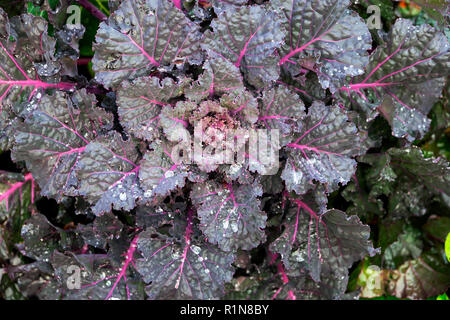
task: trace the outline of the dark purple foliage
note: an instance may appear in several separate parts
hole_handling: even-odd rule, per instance
[[[58,28],[59,40],[69,34],[63,45],[49,34],[47,20],[27,14],[10,18],[0,7],[0,148],[11,151],[11,158],[23,172],[0,172],[0,257],[1,273],[9,277],[23,296],[44,299],[212,299],[230,298],[238,285],[234,276],[243,256],[256,256],[263,262],[248,262],[261,280],[248,289],[260,299],[351,299],[360,292],[348,292],[349,270],[356,262],[380,255],[394,277],[385,291],[399,297],[425,298],[446,290],[450,281],[438,249],[429,253],[408,226],[399,231],[403,243],[374,237],[368,224],[385,216],[390,224],[426,214],[433,203],[447,213],[450,200],[450,168],[443,158],[427,159],[412,142],[425,136],[431,125],[428,113],[441,94],[450,70],[449,43],[444,33],[428,25],[417,26],[407,20],[398,19],[382,42],[375,41],[364,20],[350,8],[350,0],[209,1],[209,6],[166,0],[131,0],[111,1],[111,15],[107,18],[86,1],[79,0],[101,21],[96,36],[92,61],[93,79],[88,80],[76,70],[78,43],[83,31]],[[263,140],[276,156],[276,166],[269,175],[257,152],[263,142],[252,143],[250,131],[262,130],[279,131],[279,141]],[[228,152],[217,141],[230,131],[233,138],[224,142],[242,162],[217,161]],[[47,198],[57,202],[58,213],[42,212],[35,200]],[[392,135],[384,136],[373,128],[382,116],[391,127]],[[35,262],[2,266],[15,255]],[[216,147],[215,152],[198,154],[197,147]],[[359,185],[359,170],[367,170],[364,184]],[[79,270],[78,287],[71,287],[75,270]],[[398,142],[381,147],[381,139]],[[422,290],[417,289],[420,279],[427,280]],[[402,289],[396,279],[406,279]],[[339,199],[346,204],[335,206]]]

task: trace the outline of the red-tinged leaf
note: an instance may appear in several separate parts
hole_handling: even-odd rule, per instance
[[[349,11],[348,6],[352,3],[348,0],[293,0],[283,1],[271,1],[272,8],[282,10],[285,19],[283,21],[286,32],[285,44],[279,50],[281,58],[279,64],[286,68],[295,77],[304,69],[316,71],[323,88],[329,88],[333,93],[342,86],[347,76],[354,76],[362,74],[365,66],[368,62],[367,50],[371,48],[371,38],[370,33],[364,21],[355,12]],[[312,69],[308,62],[308,59],[316,60]]]
[[[267,10],[262,6],[243,6],[236,9],[228,10],[221,13],[211,24],[213,31],[207,31],[202,45],[208,52],[209,56],[214,57],[220,57],[231,62],[242,70],[247,75],[246,79],[253,85],[267,84],[277,79],[279,75],[279,70],[277,58],[271,57],[276,49],[282,43],[284,36],[284,29],[281,25],[281,18],[273,11]]]
[[[75,87],[74,83],[59,82],[59,75],[61,67],[54,57],[55,41],[47,33],[47,22],[43,18],[30,15],[24,15],[12,18],[10,22],[6,14],[0,7],[0,25],[5,26],[0,29],[0,111],[6,107],[10,108],[20,103],[30,101],[32,97],[48,88],[65,89],[71,89]],[[46,78],[50,81],[45,81],[40,78]]]
[[[145,229],[150,228],[158,228],[162,225],[169,224],[175,215],[179,215],[179,212],[174,212],[162,204],[158,206],[140,206],[136,208],[136,225],[141,228]]]
[[[408,261],[403,264],[396,270],[385,270],[386,284],[386,290],[388,294],[398,298],[417,299],[424,299],[441,294],[450,288],[450,268],[448,263],[441,254],[435,254],[427,252],[422,256],[416,259]]]
[[[450,65],[449,43],[445,35],[428,25],[414,26],[410,20],[399,19],[392,28],[387,42],[376,49],[370,56],[370,61],[365,74],[352,80],[350,84],[339,89],[341,96],[350,100],[351,104],[366,114],[368,120],[373,119],[379,111],[391,125],[394,137],[406,137],[410,141],[423,136],[429,127],[430,121],[426,116],[435,102],[440,96]]]
[[[99,215],[109,211],[113,208],[118,210],[122,209],[128,211],[134,209],[136,199],[142,196],[142,191],[138,184],[138,175],[140,167],[136,163],[138,157],[138,153],[134,143],[131,141],[124,141],[118,133],[115,132],[109,135],[100,137],[88,144],[83,152],[77,165],[77,176],[80,181],[79,193],[87,198],[89,202],[93,204],[92,210],[94,214]]]
[[[233,90],[228,93],[223,95],[220,100],[220,104],[224,107],[229,110],[229,114],[234,118],[236,118],[240,120],[242,124],[241,124],[244,128],[245,123],[252,124],[256,122],[258,117],[258,104],[256,99],[251,92],[244,90]]]
[[[94,107],[96,103],[95,96],[86,93],[85,88],[70,95],[60,92],[55,92],[52,96],[44,94],[35,110],[31,111],[22,125],[16,128],[15,144],[12,155],[15,161],[25,160],[28,168],[41,188],[42,195],[59,199],[64,195],[76,195],[75,188],[78,182],[75,173],[75,168],[81,154],[85,149],[87,144],[97,136],[104,126],[112,124],[112,115],[108,114],[103,110]]]
[[[291,136],[300,130],[302,126],[301,120],[305,117],[305,109],[304,104],[297,94],[282,86],[279,86],[272,89],[264,91],[261,101],[259,115],[257,123],[269,130],[276,129],[280,130],[281,147],[292,141],[291,140]]]
[[[187,108],[192,109],[193,111],[189,118],[190,124],[195,124],[196,121],[200,121],[207,117],[209,113],[210,114],[217,114],[217,115],[226,113],[226,110],[220,104],[220,103],[214,100],[201,101],[198,105],[194,102],[184,102]]]
[[[77,231],[86,243],[87,244],[97,248],[105,249],[107,243],[111,240],[119,238],[123,229],[123,225],[112,213],[108,212],[108,213],[96,218],[92,224],[84,225],[81,224],[77,226]]]
[[[171,0],[176,8],[177,8],[181,10],[182,10],[182,1],[184,0]]]
[[[185,231],[184,238],[179,241],[159,235],[149,230],[142,232],[138,241],[138,249],[142,252],[143,258],[138,260],[136,264],[137,269],[146,283],[152,283],[145,289],[150,299],[220,299],[224,293],[224,283],[231,281],[234,270],[231,264],[234,260],[233,254],[223,252],[215,247],[195,239],[193,235],[192,213],[188,213],[188,217],[185,223]]]
[[[315,282],[320,282],[322,275],[329,275],[342,280],[348,278],[348,268],[355,262],[367,255],[373,256],[377,252],[369,241],[370,229],[367,225],[363,225],[357,216],[347,216],[344,212],[335,209],[327,210],[321,200],[321,194],[317,195],[318,190],[304,198],[290,198],[285,224],[285,230],[277,240],[270,247],[275,252],[280,253],[288,274],[295,276],[309,274]]]
[[[355,300],[358,296],[353,293],[345,293],[347,288],[347,279],[341,279],[328,274],[322,277],[320,282],[315,282],[312,278],[308,276],[286,277],[287,282],[283,282],[279,281],[273,284],[277,289],[270,298],[278,300]]]
[[[93,69],[96,73],[96,79],[108,88],[118,86],[123,80],[144,75],[153,68],[173,64],[182,61],[199,62],[199,42],[201,35],[198,31],[198,27],[193,24],[180,10],[176,9],[171,1],[165,0],[124,0],[114,14],[109,17],[107,22],[102,22],[96,36],[96,41],[94,45],[95,53],[93,60]]]
[[[141,170],[140,171],[139,178],[144,192],[144,196],[148,198],[158,196],[165,196],[177,188],[183,187],[185,183],[185,178],[189,175],[188,168],[186,165],[178,161],[173,155],[171,146],[161,141],[158,141],[152,144],[153,150],[146,153],[143,159],[140,163]]]
[[[118,90],[117,105],[118,103],[118,112],[121,123],[129,132],[134,134],[136,137],[152,141],[154,138],[159,136],[158,124],[162,107],[169,104],[170,100],[182,94],[182,84],[174,82],[171,78],[166,78],[161,81],[156,77],[142,77],[130,82],[126,81],[122,82]]]
[[[197,104],[190,102],[179,101],[174,107],[168,105],[163,108],[161,113],[159,117],[159,124],[163,130],[164,134],[169,141],[174,142],[179,142],[183,141],[187,143],[190,139],[191,141],[190,134],[187,130],[189,123],[189,118],[192,114],[197,108]]]
[[[131,242],[127,250],[124,254],[124,260],[121,268],[115,268],[107,255],[97,254],[89,254],[68,256],[56,251],[53,256],[50,262],[55,270],[55,279],[51,282],[56,282],[59,287],[60,296],[59,299],[70,300],[142,300],[144,297],[143,284],[138,274],[132,269],[135,259],[136,244],[138,237],[137,235]],[[80,280],[79,288],[69,288],[68,284],[74,285],[73,280],[73,274],[79,270]]]
[[[344,110],[334,106],[327,106],[319,102],[314,102],[308,111],[308,115],[304,119],[300,133],[294,135],[294,140],[287,145],[287,149],[290,153],[284,169],[281,176],[285,182],[288,191],[294,191],[298,194],[302,194],[313,188],[315,181],[325,184],[328,192],[336,190],[340,184],[347,183],[356,170],[356,161],[351,158],[361,153],[361,140],[355,125],[349,121]]]
[[[34,180],[30,172],[24,176],[20,174],[12,173],[1,171],[0,174],[0,185],[1,189],[0,198],[0,203],[4,206],[6,215],[11,209],[20,211],[23,210],[27,211],[28,205],[34,202],[36,192],[35,187]],[[24,194],[25,191],[28,195],[26,200]],[[26,201],[29,204],[27,205],[21,203]],[[27,190],[29,187],[29,191]],[[18,206],[18,208],[14,207]]]
[[[204,63],[203,72],[199,77],[199,78],[186,92],[186,97],[193,101],[200,101],[208,97],[212,97],[215,95],[220,95],[229,91],[243,89],[244,87],[241,73],[237,67],[229,61],[219,56],[213,59],[209,59]]]
[[[31,173],[24,174],[0,171],[0,220],[2,224],[0,226],[0,259],[7,260],[14,255],[14,249],[17,243],[23,241],[20,234],[22,226],[26,220],[31,216],[32,206],[35,200],[36,186]]]
[[[209,242],[216,244],[223,250],[228,252],[240,248],[245,250],[249,250],[255,247],[260,243],[265,240],[264,230],[266,222],[266,213],[260,209],[260,200],[257,198],[262,195],[262,188],[257,182],[249,185],[227,184],[226,186],[222,186],[213,181],[208,181],[203,184],[196,184],[191,193],[191,199],[194,205],[198,208],[197,212],[201,223],[199,227],[207,237]]]

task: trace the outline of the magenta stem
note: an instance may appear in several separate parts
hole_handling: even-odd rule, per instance
[[[125,260],[120,272],[116,278],[116,280],[109,292],[105,300],[108,300],[112,296],[115,289],[122,278],[126,279],[126,272],[129,265],[129,264],[133,262],[134,252],[136,251],[138,239],[139,239],[139,235],[136,235],[133,239],[129,247],[125,256]]]
[[[88,65],[92,58],[80,58],[77,60],[77,64],[80,65]]]
[[[33,204],[34,200],[34,180],[31,174],[32,173],[29,173],[25,175],[24,181],[18,182],[15,183],[10,186],[10,188],[0,195],[0,202],[5,201],[6,207],[8,211],[9,207],[9,197],[13,194],[18,190],[21,192],[22,187],[27,181],[31,181],[32,185],[31,186],[31,201]]]
[[[107,16],[99,9],[94,5],[87,0],[74,0],[77,2],[95,17],[99,19],[100,21],[104,21],[107,20]]]

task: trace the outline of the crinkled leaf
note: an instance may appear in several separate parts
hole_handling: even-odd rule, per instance
[[[303,103],[299,96],[285,87],[280,86],[264,91],[260,106],[259,118],[257,123],[269,130],[276,129],[280,130],[281,145],[283,146],[290,142],[292,134],[299,131],[301,128],[301,121],[305,115],[305,108]]]
[[[373,256],[376,252],[369,240],[370,228],[366,225],[362,224],[357,216],[347,216],[344,212],[334,209],[324,211],[325,207],[321,200],[321,191],[318,190],[304,199],[291,199],[285,223],[285,229],[281,236],[271,245],[273,251],[280,253],[288,274],[296,275],[308,272],[317,283],[323,275],[330,275],[342,279],[348,277],[348,268],[356,261],[361,259],[366,255]]]
[[[78,162],[77,167],[77,176],[80,181],[79,193],[87,198],[90,203],[94,204],[92,210],[94,214],[99,215],[112,209],[128,211],[134,209],[136,199],[143,194],[137,183],[137,178],[139,166],[135,164],[138,154],[135,146],[132,141],[123,141],[118,133],[114,133],[109,135],[100,137],[87,145]]]
[[[163,130],[165,136],[169,141],[173,142],[177,142],[184,141],[186,142],[190,140],[190,135],[187,131],[187,127],[189,126],[189,117],[196,108],[196,104],[189,102],[180,101],[173,107],[168,105],[163,108],[159,118],[159,124]]]
[[[282,80],[278,80],[277,83],[288,88],[292,91],[298,94],[305,103],[310,104],[315,100],[319,100],[326,101],[329,97],[328,91],[323,90],[316,74],[309,72],[306,70],[296,77],[292,77],[287,74],[283,74]]]
[[[145,282],[151,282],[146,291],[150,299],[219,299],[224,293],[224,283],[230,281],[234,272],[232,264],[235,255],[223,252],[213,246],[192,240],[192,223],[189,218],[186,228],[184,241],[180,243],[162,236],[154,237],[152,231],[148,230],[141,233],[138,243],[138,249],[142,252],[143,258],[138,260],[136,264],[137,269],[141,274]]]
[[[187,61],[197,62],[199,46],[200,34],[197,27],[179,10],[174,7],[172,1],[162,0],[124,0],[114,14],[109,17],[107,22],[102,22],[99,27],[94,45],[95,53],[93,60],[93,69],[96,73],[96,79],[106,87],[117,87],[122,80],[144,75],[152,68]]]
[[[179,83],[174,82],[171,78],[166,78],[161,81],[156,77],[142,77],[130,82],[126,81],[122,82],[118,90],[117,99],[119,119],[122,125],[131,133],[138,137],[151,141],[159,135],[158,128],[159,115],[162,107],[168,104],[170,100],[182,94]]]
[[[75,87],[72,83],[59,82],[60,65],[53,56],[56,41],[47,35],[47,22],[43,18],[25,14],[13,18],[9,21],[6,13],[0,7],[0,51],[0,109],[4,109],[4,107],[11,107],[17,104],[29,101],[33,96],[47,88],[69,89]]]
[[[109,258],[105,255],[98,254],[70,256],[55,252],[51,260],[51,263],[55,271],[55,277],[53,282],[61,288],[55,292],[60,292],[60,298],[66,300],[104,300],[108,299],[115,300],[142,300],[144,296],[143,288],[143,284],[139,276],[136,272],[130,272],[128,267],[131,261],[126,257],[123,267],[118,270],[112,266]],[[69,285],[75,286],[74,280],[76,273],[79,269],[80,279],[80,288],[69,288]],[[133,252],[125,252],[133,255],[136,248],[134,243]]]
[[[394,137],[405,137],[410,141],[422,137],[429,127],[430,121],[426,116],[434,103],[440,95],[445,82],[443,78],[448,75],[450,61],[449,44],[445,35],[428,25],[414,26],[411,21],[399,18],[392,29],[387,43],[378,47],[371,55],[369,64],[364,75],[352,80],[351,84],[340,89],[342,96],[348,97],[355,106],[366,113],[370,121],[377,107],[391,125]]]
[[[207,172],[211,172],[217,169],[220,165],[233,163],[233,153],[239,152],[238,162],[244,162],[244,150],[248,132],[244,128],[248,127],[249,123],[244,122],[247,114],[250,118],[252,113],[257,113],[256,101],[251,94],[244,94],[240,97],[238,92],[222,97],[226,100],[221,101],[224,106],[215,101],[210,100],[201,102],[199,108],[197,108],[190,118],[191,123],[194,127],[193,148],[190,146],[191,139],[186,139],[181,146],[185,147],[187,155],[185,159],[192,159],[201,171]],[[240,112],[242,111],[242,118],[237,116],[233,110]],[[192,155],[188,150],[194,149]],[[248,107],[248,113],[243,111]]]
[[[187,168],[184,164],[179,162],[173,155],[171,146],[160,141],[156,143],[152,144],[154,150],[148,151],[140,163],[140,172],[139,177],[144,193],[144,197],[160,196],[164,196],[169,194],[173,190],[184,186],[186,177],[189,175]]]
[[[278,78],[279,69],[277,65],[278,59],[271,58],[276,48],[282,43],[284,36],[284,31],[281,25],[280,17],[273,11],[267,10],[261,6],[243,6],[236,9],[223,11],[211,24],[213,32],[208,30],[205,34],[205,38],[202,45],[208,52],[211,57],[219,56],[233,63],[236,67],[240,67],[243,72],[247,74],[247,79],[251,84],[270,83]]]
[[[95,107],[96,99],[94,95],[89,94],[83,89],[70,96],[61,92],[55,92],[52,96],[44,94],[36,108],[29,114],[24,123],[16,128],[15,144],[12,155],[15,161],[25,160],[28,168],[40,186],[42,195],[59,199],[64,195],[76,195],[74,188],[78,183],[75,173],[75,167],[79,159],[80,154],[85,150],[87,144],[97,136],[105,124],[112,123],[112,116],[104,111]]]
[[[239,90],[234,90],[222,96],[220,100],[220,105],[228,109],[232,117],[240,120],[245,123],[246,122],[252,124],[256,122],[258,118],[258,105],[257,101],[249,91]]]
[[[281,176],[285,182],[288,191],[294,191],[298,194],[302,194],[313,188],[313,180],[326,184],[328,191],[336,190],[339,183],[345,184],[349,181],[356,168],[356,162],[351,158],[361,153],[360,147],[361,142],[354,124],[348,121],[345,111],[338,107],[326,106],[322,103],[316,102],[309,108],[307,117],[303,120],[303,126],[299,134],[294,135],[295,140],[288,144],[287,149],[290,153],[284,170]]]
[[[137,207],[136,212],[136,225],[145,229],[151,227],[156,229],[162,225],[170,223],[171,219],[178,213],[176,211],[175,213],[170,210],[165,208],[165,206],[162,205],[158,206],[141,206]]]
[[[77,230],[83,239],[87,244],[97,248],[105,249],[105,247],[108,241],[119,237],[123,228],[123,225],[112,213],[108,213],[96,218],[92,224],[84,225],[79,225]]]
[[[237,182],[241,184],[250,184],[254,181],[254,177],[248,169],[248,163],[236,163],[229,165],[226,164],[219,166],[218,171],[224,174],[224,180],[228,183]]]
[[[199,103],[198,105],[194,102],[186,101],[188,102],[180,102],[187,105],[190,105],[185,108],[194,110],[189,118],[190,123],[194,123],[195,125],[195,121],[197,121],[201,120],[207,116],[210,113],[222,114],[225,113],[225,108],[222,107],[217,101],[211,100],[207,100]]]
[[[244,88],[242,76],[238,68],[228,60],[227,60],[219,56],[215,58],[207,60],[204,64],[203,68],[204,70],[197,81],[186,91],[186,97],[193,101],[200,101],[208,97],[212,97],[214,95],[220,95],[231,90],[243,89]]]
[[[267,217],[265,213],[260,208],[260,200],[257,198],[262,195],[262,187],[256,182],[250,185],[227,184],[226,186],[222,186],[213,181],[207,181],[206,183],[194,185],[191,195],[191,199],[194,205],[198,207],[197,212],[201,223],[199,227],[207,237],[209,242],[216,244],[224,251],[232,251],[238,248],[246,250],[252,249],[265,240],[264,228]]]
[[[274,9],[281,8],[285,18],[284,23],[286,31],[286,42],[279,51],[281,57],[280,64],[286,67],[293,76],[297,76],[303,68],[310,69],[306,59],[311,52],[318,56],[318,61],[315,63],[319,65],[316,70],[323,88],[329,88],[333,93],[342,86],[346,77],[359,75],[363,73],[364,68],[368,62],[367,50],[371,48],[371,38],[370,33],[364,21],[356,13],[349,10],[350,0],[296,0],[282,1],[270,1]]]
[[[212,0],[209,2],[211,2],[214,8],[215,13],[218,14],[226,10],[234,10],[241,6],[245,5],[248,1],[246,0]]]

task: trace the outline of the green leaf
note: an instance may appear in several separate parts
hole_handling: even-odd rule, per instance
[[[404,227],[404,231],[398,237],[396,241],[387,247],[384,253],[384,261],[387,268],[395,268],[401,265],[402,263],[411,258],[418,258],[422,252],[423,245],[420,230],[414,228],[409,225]]]
[[[448,6],[448,1],[446,0],[414,0],[414,4],[415,3],[423,8],[422,9],[428,14],[428,16],[435,20],[440,24],[445,24],[446,19],[445,17]]]
[[[440,295],[436,297],[436,300],[450,300],[448,296],[446,295],[448,294],[443,293],[445,294]]]
[[[0,259],[8,259],[10,250],[13,248],[15,244],[21,242],[22,240],[20,233],[24,221],[31,216],[30,206],[34,201],[35,186],[33,178],[30,173],[29,173],[24,176],[18,173],[0,172],[0,255]]]
[[[427,222],[423,227],[424,231],[428,234],[429,234],[431,238],[436,239],[442,243],[444,242],[446,237],[447,237],[450,230],[450,218],[448,217],[443,217],[431,216]]]

